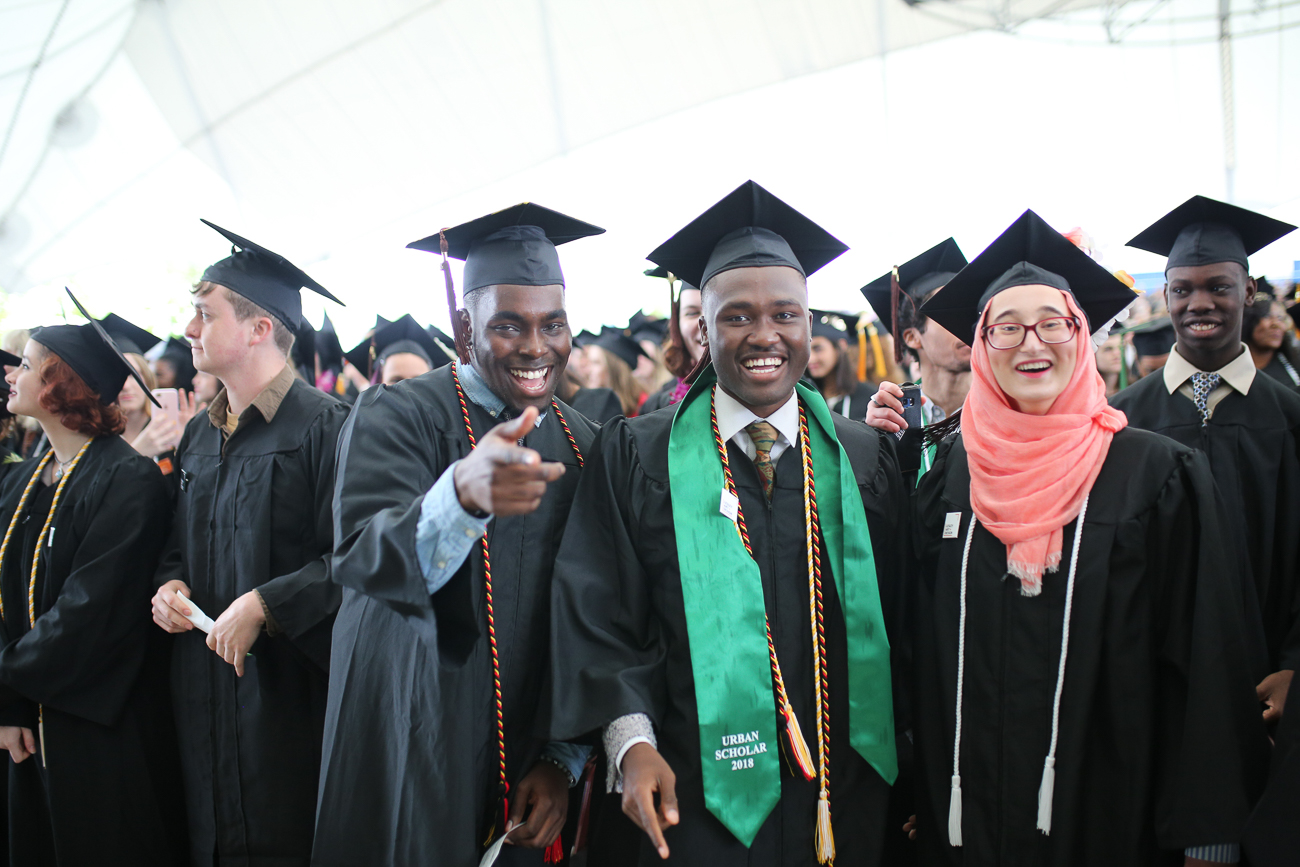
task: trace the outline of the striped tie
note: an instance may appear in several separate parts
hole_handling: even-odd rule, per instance
[[[766,421],[758,420],[746,425],[745,430],[755,445],[756,453],[753,461],[760,477],[765,495],[770,503],[774,474],[774,470],[771,459],[771,450],[777,439],[777,432],[773,425]]]

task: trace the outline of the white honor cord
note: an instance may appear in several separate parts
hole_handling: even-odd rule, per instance
[[[1054,764],[1059,732],[1059,717],[1068,650],[1073,596],[1078,561],[1089,494],[1085,494],[1077,520],[1075,536],[1067,582],[1066,597],[1058,673],[1054,698],[1050,747],[1045,762],[1042,780],[1040,784],[1037,829],[1050,836],[1055,776]]]
[[[1060,657],[1054,699],[1051,739],[1039,792],[1038,829],[1050,835],[1055,775],[1054,769],[1059,730],[1059,712],[1067,658],[1072,601],[1083,527],[1089,495],[1085,495],[1077,520],[1076,531],[1067,581],[1066,600]],[[960,765],[966,612],[966,594],[969,553],[976,519],[972,514],[968,528],[963,554],[960,587],[959,639],[958,652],[956,711],[952,784],[950,799],[949,828],[950,846],[961,846],[962,803]]]
[[[962,728],[962,711],[964,668],[964,651],[966,616],[966,589],[969,555],[976,519],[972,513],[969,523],[963,550],[962,567],[960,577],[960,604],[957,669],[956,720],[955,730],[952,784],[948,828],[950,845],[956,847],[962,846],[962,800],[960,770],[960,748]]]

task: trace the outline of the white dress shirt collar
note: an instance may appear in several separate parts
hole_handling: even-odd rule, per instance
[[[761,418],[723,390],[719,385],[715,385],[715,407],[720,434],[724,441],[732,440],[743,449],[752,461],[757,451],[744,427]],[[790,397],[783,405],[764,420],[772,424],[779,436],[771,451],[771,458],[774,463],[787,446],[797,442],[799,434],[799,415],[797,394],[793,390]]]

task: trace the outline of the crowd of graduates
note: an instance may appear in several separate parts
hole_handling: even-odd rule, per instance
[[[863,314],[820,310],[813,274],[848,248],[825,228],[749,180],[649,252],[670,314],[572,334],[558,247],[605,230],[532,203],[507,208],[411,243],[444,272],[451,329],[383,318],[346,352],[328,316],[317,330],[302,317],[301,290],[343,302],[282,255],[209,222],[231,248],[184,291],[195,311],[182,336],[163,339],[113,313],[45,326],[5,333],[0,529],[0,748],[7,751],[2,851],[10,865],[193,865],[199,867],[530,864],[859,865],[1300,864],[1300,723],[1285,701],[1300,654],[1300,321],[1289,283],[1251,276],[1248,257],[1296,227],[1197,195],[1138,233],[1129,244],[1168,258],[1163,290],[1143,295],[1093,260],[1082,232],[1059,233],[1029,210],[970,261],[951,237],[863,285]],[[465,262],[456,288],[448,257]]]

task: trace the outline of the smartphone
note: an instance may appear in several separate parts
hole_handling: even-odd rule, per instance
[[[152,393],[161,406],[155,410],[169,417],[178,428],[180,427],[179,416],[179,409],[178,390],[174,388],[153,389]]]
[[[902,384],[901,388],[903,393],[902,402],[903,408],[902,415],[908,426],[907,431],[920,431],[923,426],[921,410],[922,402],[921,389],[919,385],[908,382]]]

